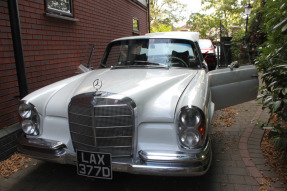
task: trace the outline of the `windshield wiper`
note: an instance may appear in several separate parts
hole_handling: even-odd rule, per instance
[[[139,61],[137,60],[132,63],[134,64],[128,65],[118,65],[110,67],[113,69],[130,68],[144,68],[142,67],[147,68],[165,68],[169,69],[169,65],[164,65],[166,64],[152,62],[146,61]]]
[[[134,63],[134,65],[141,66],[156,67],[170,68],[169,67],[169,66],[165,64],[153,62],[147,61],[143,61],[135,60]]]

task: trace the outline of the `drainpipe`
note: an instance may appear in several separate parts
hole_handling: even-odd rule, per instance
[[[14,57],[16,65],[17,76],[19,89],[19,93],[20,93],[19,97],[22,98],[28,94],[28,89],[26,77],[24,60],[22,44],[21,33],[19,17],[17,0],[8,0],[8,6],[10,19],[10,23],[12,36],[14,52]]]
[[[150,26],[150,0],[148,0],[147,4],[148,2],[148,33],[150,33],[150,29],[151,31]]]

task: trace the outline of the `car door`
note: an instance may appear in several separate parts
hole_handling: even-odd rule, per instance
[[[241,66],[232,70],[230,68],[222,69],[215,70],[208,73],[209,83],[211,90],[212,101],[215,103],[215,110],[221,109],[255,99],[257,96],[259,84],[257,68],[253,65],[248,65],[246,66]]]

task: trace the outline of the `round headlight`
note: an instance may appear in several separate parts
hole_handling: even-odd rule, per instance
[[[190,147],[192,148],[196,146],[198,145],[196,144],[198,144],[200,140],[200,136],[199,132],[193,129],[188,129],[184,131],[181,136],[180,140],[182,144],[186,147],[190,148]]]
[[[187,109],[189,110],[184,110],[180,115],[180,120],[183,124],[184,126],[189,127],[196,127],[200,124],[201,120],[201,115],[198,110],[192,109]]]
[[[21,103],[19,107],[19,114],[22,118],[26,119],[31,117],[32,111],[32,106],[30,104],[22,103]]]
[[[24,121],[23,120],[21,124],[22,128],[22,131],[23,129],[24,133],[31,135],[33,135],[37,134],[37,125],[35,124],[30,120],[25,120]]]

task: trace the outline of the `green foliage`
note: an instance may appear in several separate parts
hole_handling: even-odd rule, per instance
[[[231,27],[236,25],[239,26],[243,23],[244,19],[241,14],[244,13],[244,5],[247,5],[247,0],[202,0],[202,4],[204,5],[204,10],[208,10],[212,9],[216,11],[211,15],[219,19],[221,19],[223,24],[229,29],[231,29]]]
[[[151,27],[152,31],[157,31],[164,32],[163,30],[165,29],[170,30],[170,26],[172,29],[175,23],[176,23],[184,17],[178,15],[185,9],[184,5],[180,3],[176,0],[160,0],[162,1],[154,0],[150,0],[150,15]]]
[[[287,131],[282,126],[282,124],[286,124],[287,120],[287,7],[286,0],[277,0],[275,1],[266,1],[264,8],[264,13],[263,17],[265,24],[262,29],[267,35],[267,41],[263,43],[260,47],[260,55],[257,59],[256,64],[259,71],[262,72],[262,79],[264,83],[260,90],[261,95],[258,97],[262,98],[263,108],[268,108],[270,112],[270,121],[271,119],[275,120],[275,124],[276,124],[269,135],[276,144],[276,148],[282,148],[287,150],[286,143]]]
[[[239,64],[241,64],[240,62],[242,50],[243,48],[243,41],[245,37],[245,31],[243,29],[236,31],[233,35],[233,37],[231,41],[232,41],[231,54],[232,52],[232,60],[235,61],[239,61]]]
[[[159,23],[155,26],[151,26],[151,33],[160,32],[165,32],[172,31],[172,26],[169,25],[169,26],[165,24],[161,23]]]
[[[191,31],[195,31],[200,33],[200,38],[204,39],[207,38],[212,40],[216,40],[217,36],[216,29],[220,25],[220,21],[215,17],[208,15],[197,13],[192,13],[189,18],[188,22],[191,28],[190,29]]]
[[[212,11],[212,13],[208,15],[207,14],[191,13],[190,17],[188,22],[189,22],[192,31],[199,31],[201,38],[208,38],[214,40],[218,37],[219,30],[221,22],[222,26],[222,36],[228,36],[228,31],[231,32],[232,26],[240,26],[245,29],[246,17],[247,16],[243,16],[244,11],[245,7],[250,0],[202,0],[201,2],[204,7],[203,10],[208,12]],[[252,5],[254,8],[260,6],[260,0],[254,0]]]

